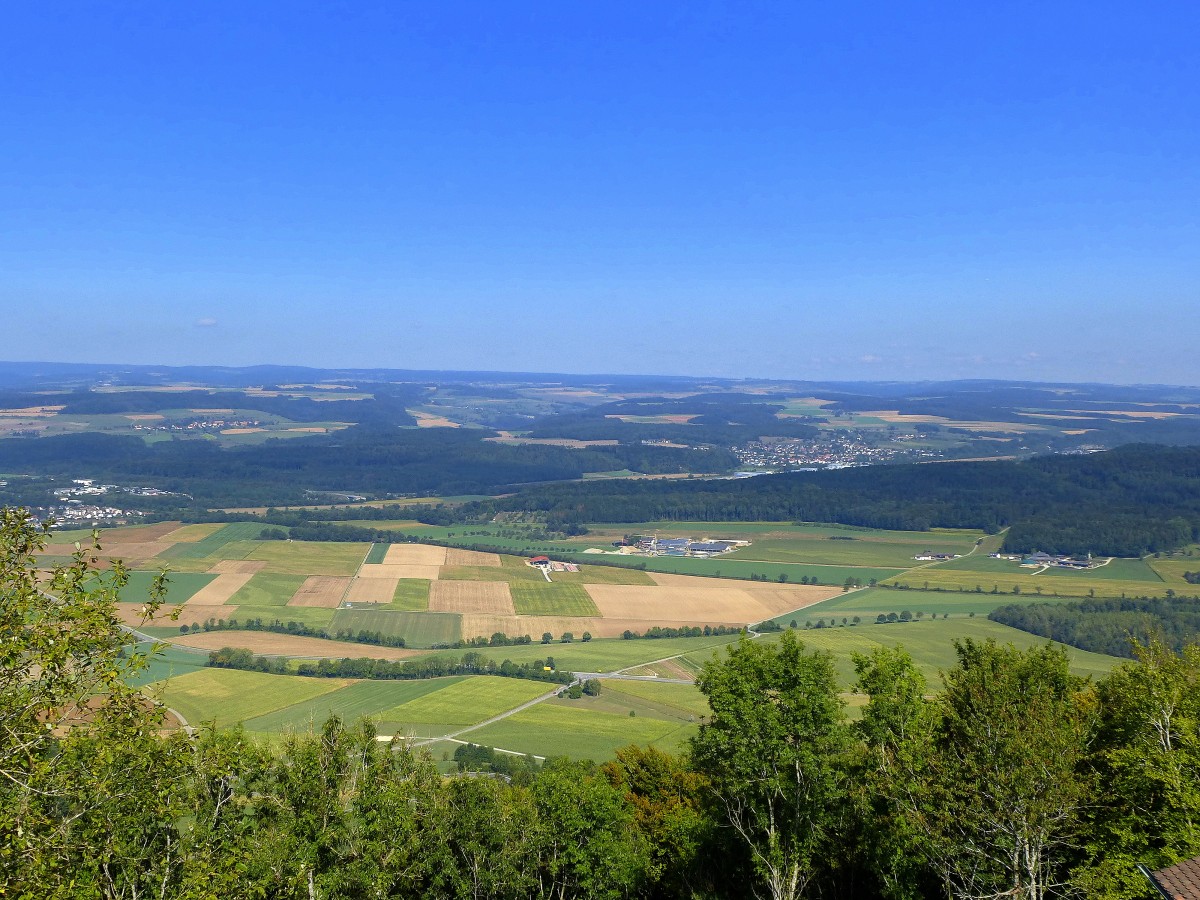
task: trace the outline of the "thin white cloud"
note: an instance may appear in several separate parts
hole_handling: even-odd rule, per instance
[[[218,323],[217,319],[210,317],[204,317],[196,320],[195,325],[198,327],[215,327]]]

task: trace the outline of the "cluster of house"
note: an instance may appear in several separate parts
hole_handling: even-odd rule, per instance
[[[938,553],[928,550],[922,553],[914,556],[913,560],[930,561],[942,561],[960,558],[961,554],[945,553]]]

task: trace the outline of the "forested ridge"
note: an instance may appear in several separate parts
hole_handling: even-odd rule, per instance
[[[738,480],[615,481],[538,486],[492,504],[495,509],[532,511],[559,522],[728,521],[809,521],[903,530],[925,530],[936,527],[977,528],[993,532],[1008,528],[1004,548],[1012,552],[1087,553],[1115,556],[1136,556],[1181,546],[1200,536],[1200,447],[1131,445],[1107,452],[1084,455],[1038,457],[1023,461],[957,462],[864,467],[831,471],[770,475]],[[479,508],[468,504],[457,513],[465,518],[479,513]]]
[[[0,801],[0,895],[28,900],[96,898],[422,898],[520,900],[719,900],[757,896],[902,900],[1003,897],[1019,900],[1082,896],[1104,900],[1155,896],[1134,865],[1163,866],[1200,853],[1200,740],[1199,648],[1145,644],[1133,660],[1095,684],[1071,675],[1065,651],[1050,644],[1028,650],[964,640],[935,694],[903,649],[882,648],[855,658],[856,690],[867,699],[856,722],[849,721],[830,655],[806,650],[793,633],[742,641],[703,667],[698,683],[712,710],[680,756],[631,746],[603,765],[562,760],[495,767],[493,754],[476,750],[458,755],[462,768],[503,769],[504,777],[442,774],[421,750],[378,741],[370,722],[328,721],[319,731],[265,744],[235,729],[162,732],[163,713],[126,680],[145,660],[130,649],[115,609],[124,569],[93,571],[86,548],[43,580],[34,556],[45,539],[22,510],[0,511]]]
[[[1137,644],[1155,639],[1178,651],[1195,642],[1200,634],[1200,598],[1170,596],[1166,599],[1093,599],[1077,602],[1015,604],[1001,607],[991,612],[988,617],[994,621],[1085,650],[1116,656],[1132,658]]]
[[[680,473],[729,469],[737,461],[727,451],[666,448],[637,444],[581,449],[539,445],[508,445],[484,440],[491,432],[473,429],[400,430],[360,426],[325,436],[268,441],[256,446],[224,449],[202,440],[166,441],[149,445],[136,436],[85,434],[0,441],[0,471],[61,475],[149,485],[191,496],[198,506],[279,505],[304,502],[306,491],[352,492],[373,495],[495,493],[528,483],[580,478],[587,472],[629,469],[650,473]]]

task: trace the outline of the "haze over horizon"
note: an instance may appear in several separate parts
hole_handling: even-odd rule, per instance
[[[8,359],[174,365],[250,365],[720,376],[814,380],[998,379],[1195,385],[1200,238],[1200,60],[1192,45],[1200,12],[1193,4],[1008,4],[1002,9],[910,3],[824,9],[810,4],[586,5],[448,3],[429,8],[216,3],[184,8],[137,1],[114,7],[80,3],[10,9],[0,46],[6,58],[0,114],[0,294]]]

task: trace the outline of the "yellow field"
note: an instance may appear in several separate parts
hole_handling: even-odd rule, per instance
[[[404,565],[383,563],[385,564],[363,564],[358,571],[358,577],[364,579],[423,579],[433,581],[438,580],[442,567],[435,565]]]
[[[508,584],[503,582],[435,581],[430,585],[429,610],[434,612],[475,613],[515,616],[515,610]]]
[[[806,587],[786,588],[765,586],[759,590],[754,583],[741,582],[734,586],[711,579],[693,578],[690,584],[682,581],[688,576],[665,576],[676,580],[650,587],[630,585],[584,585],[605,619],[617,619],[660,624],[667,620],[696,624],[750,624],[819,602],[837,594],[840,589],[828,587]],[[755,587],[742,587],[746,583]]]
[[[347,602],[353,604],[364,603],[391,604],[399,578],[359,578],[354,580],[345,596]]]
[[[209,536],[224,527],[224,523],[200,523],[181,526],[163,535],[163,539],[178,543],[195,543]]]
[[[619,636],[627,625],[609,635],[605,631],[605,620],[596,618],[475,614],[468,613],[462,615],[461,629],[463,638],[478,637],[489,637],[498,631],[512,637],[529,634],[536,642],[544,632],[549,632],[557,639],[564,632],[572,632],[577,641],[586,630],[597,636]]]
[[[463,566],[502,567],[502,562],[499,554],[452,548],[447,548],[445,564],[449,566]]]
[[[1089,597],[1161,597],[1173,586],[1177,592],[1182,579],[1176,584],[1135,580],[1102,579],[1097,577],[1052,577],[1021,573],[975,571],[928,567],[895,576],[882,582],[887,585],[900,584],[916,589],[937,589],[972,592],[978,587],[984,593],[988,593],[995,587],[1001,593],[1012,593],[1014,586],[1027,595],[1053,596],[1078,598]]]
[[[347,577],[329,576],[309,576],[288,602],[287,606],[308,607],[336,608],[349,587],[351,579]]]
[[[447,549],[442,547],[418,544],[393,544],[388,547],[384,560],[384,565],[435,566],[441,566],[446,564]]]
[[[198,606],[214,606],[224,604],[254,576],[250,574],[220,574],[214,580],[194,594],[186,603],[187,607]]]
[[[210,619],[219,620],[223,619],[227,621],[236,617],[239,607],[228,605],[186,604],[177,619],[179,625],[187,624],[191,626],[200,625]],[[166,610],[165,615],[156,617],[154,625],[168,625],[173,623],[162,619],[169,618],[170,612]]]
[[[265,561],[243,560],[220,560],[207,571],[219,574],[246,574],[253,575],[263,570],[267,565]]]

